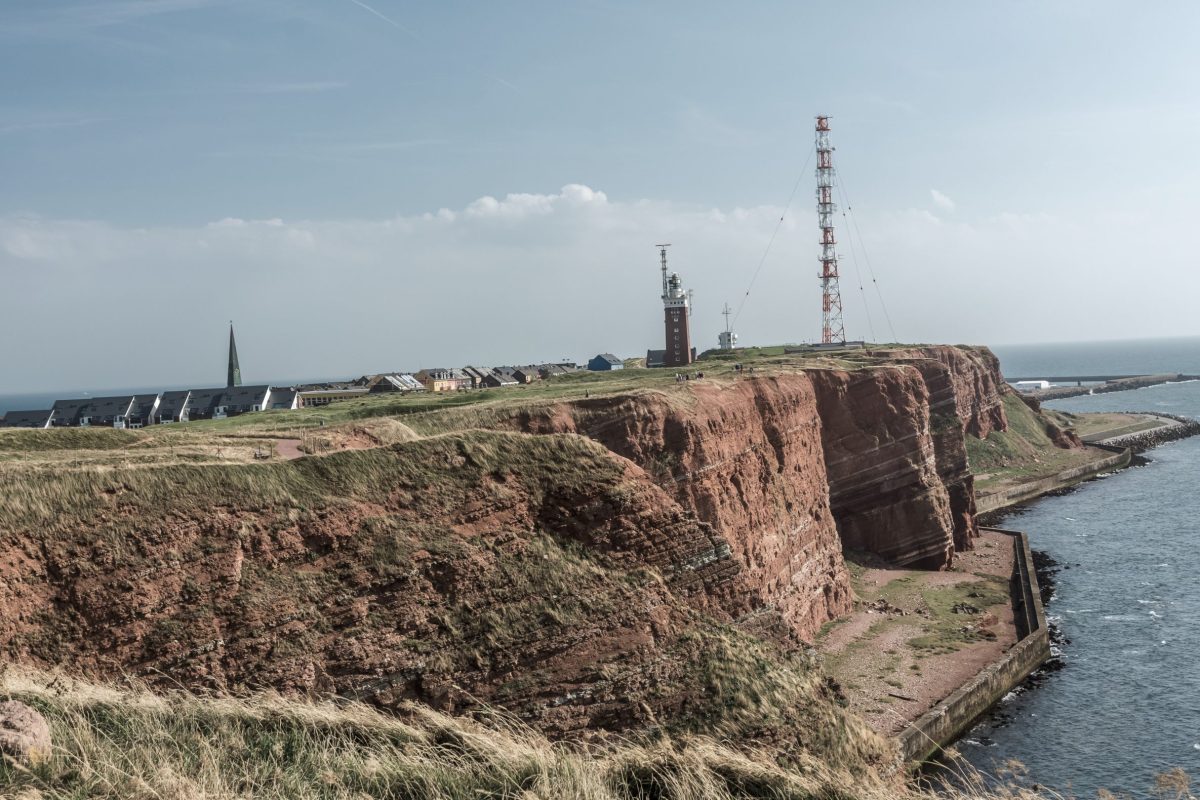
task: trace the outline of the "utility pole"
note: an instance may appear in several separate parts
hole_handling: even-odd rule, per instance
[[[845,343],[845,336],[842,315],[842,303],[838,279],[838,263],[833,223],[836,207],[832,200],[832,192],[835,176],[832,160],[832,148],[829,137],[829,116],[818,116],[816,120],[817,186],[816,191],[819,226],[821,230],[821,272],[819,276],[822,288],[822,344]]]
[[[730,315],[733,311],[726,302],[721,312],[725,318],[725,329],[719,335],[718,339],[719,349],[726,350],[733,350],[738,337],[733,331],[730,324]]]

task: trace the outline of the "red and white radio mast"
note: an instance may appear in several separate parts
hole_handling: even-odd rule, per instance
[[[822,267],[820,275],[822,290],[822,344],[845,343],[845,336],[842,315],[842,303],[838,280],[838,264],[833,225],[833,217],[836,209],[831,197],[835,179],[832,161],[833,149],[829,141],[829,116],[818,116],[816,124],[817,184],[816,190],[819,225],[822,234],[821,241],[822,250],[820,259]]]

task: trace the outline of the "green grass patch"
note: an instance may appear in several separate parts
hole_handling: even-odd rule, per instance
[[[922,588],[921,595],[931,615],[926,624],[927,633],[909,640],[909,644],[918,649],[927,651],[931,654],[951,653],[969,643],[990,638],[978,628],[978,624],[987,608],[1010,602],[1008,580],[995,576],[986,576],[978,581],[954,585]],[[953,609],[968,606],[979,609],[979,613],[960,613]]]

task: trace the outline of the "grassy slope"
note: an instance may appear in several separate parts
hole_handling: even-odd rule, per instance
[[[546,535],[519,548],[421,523],[421,508],[458,507],[492,475],[509,474],[531,496],[549,490],[623,491],[624,467],[601,446],[583,438],[470,431],[380,448],[339,453],[322,458],[260,464],[190,466],[138,471],[88,470],[14,476],[5,488],[6,508],[0,527],[0,545],[15,548],[31,536],[44,538],[43,547],[64,547],[86,559],[79,566],[85,578],[99,571],[89,553],[115,558],[132,574],[155,571],[162,556],[143,546],[174,519],[200,517],[206,509],[244,510],[244,518],[267,520],[293,514],[302,523],[349,504],[370,503],[378,509],[336,555],[384,583],[412,569],[411,553],[420,550],[443,553],[469,564],[486,554],[497,563],[479,576],[468,597],[447,596],[433,609],[438,635],[409,637],[404,644],[428,656],[431,676],[475,669],[499,670],[508,652],[560,631],[582,626],[645,600],[645,582],[663,579],[644,570],[625,570],[569,541]],[[686,697],[685,706],[660,723],[665,732],[684,734],[701,731],[743,742],[758,741],[786,759],[806,758],[806,753],[836,754],[863,769],[883,758],[884,746],[844,717],[805,658],[785,655],[775,646],[677,604],[690,621],[680,633],[660,636],[643,680],[637,672],[614,676],[614,687],[652,683],[651,704]],[[326,569],[311,573],[261,568],[248,556],[238,594],[230,600],[195,596],[181,613],[202,619],[226,614],[242,604],[263,610],[294,603],[307,624],[292,647],[317,648],[326,620],[322,608],[328,598],[353,589],[339,583],[339,573]],[[72,658],[71,644],[89,636],[85,626],[62,608],[35,611],[30,635],[19,643],[50,663]],[[216,532],[173,554],[186,564],[224,551],[249,534]],[[163,617],[147,635],[147,642],[204,644],[184,639],[191,627],[172,617]],[[389,495],[399,490],[410,495],[416,515],[389,514]],[[372,630],[396,631],[397,621],[371,617],[355,635],[372,636]],[[496,700],[506,701],[506,686],[501,686]]]
[[[1004,398],[1005,410],[1009,423],[1008,431],[992,431],[984,440],[968,435],[966,441],[970,467],[976,478],[976,489],[983,492],[1051,475],[1095,459],[1097,454],[1092,450],[1057,448],[1046,430],[1047,420],[1032,410],[1015,394],[1009,393]]]
[[[0,429],[0,452],[30,452],[64,450],[109,450],[130,447],[144,440],[144,436],[134,431],[109,428],[61,428],[45,430],[43,429]]]
[[[760,753],[735,749],[706,735],[615,740],[584,748],[551,742],[513,719],[491,714],[476,720],[446,717],[419,705],[408,705],[399,717],[385,715],[360,704],[292,701],[271,696],[213,700],[183,694],[155,695],[139,688],[116,688],[10,669],[0,674],[0,697],[18,699],[39,709],[50,722],[55,749],[51,758],[29,768],[0,760],[0,796],[81,800],[88,798],[242,798],[320,800],[392,798],[396,800],[572,798],[578,800],[727,800],[738,798],[771,798],[775,800],[914,800],[931,796],[812,758],[797,759],[786,768]],[[948,798],[1014,797],[1015,786],[996,792],[943,795]]]

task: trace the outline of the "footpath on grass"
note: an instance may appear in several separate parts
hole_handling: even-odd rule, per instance
[[[827,672],[838,682],[850,706],[883,735],[895,735],[995,661],[1018,640],[1010,589],[1014,558],[1013,536],[983,530],[973,549],[956,555],[952,567],[944,571],[871,567],[848,556],[857,603],[853,613],[824,629],[817,643]]]

